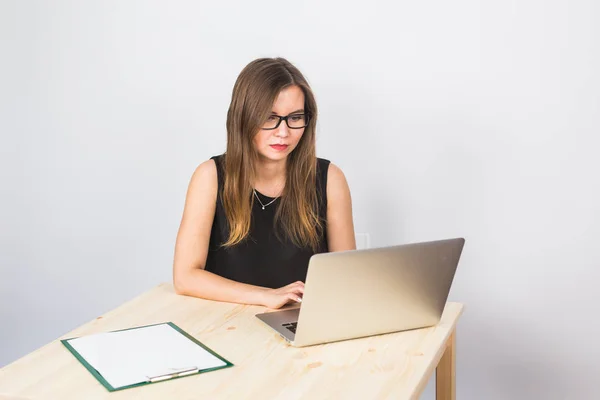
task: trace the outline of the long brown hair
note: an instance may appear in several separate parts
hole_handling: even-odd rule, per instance
[[[222,193],[222,199],[229,227],[229,238],[223,245],[227,247],[235,245],[243,241],[248,235],[251,223],[251,211],[254,200],[252,192],[258,153],[254,147],[253,140],[272,111],[272,106],[281,90],[295,84],[303,91],[305,100],[304,109],[309,121],[297,146],[287,158],[286,167],[286,184],[275,217],[275,232],[281,241],[282,236],[297,246],[317,252],[324,225],[318,214],[318,195],[316,185],[316,150],[315,131],[317,119],[317,108],[313,93],[305,78],[297,68],[284,58],[261,58],[251,62],[242,70],[235,83],[227,118],[227,147],[224,159],[224,185]]]

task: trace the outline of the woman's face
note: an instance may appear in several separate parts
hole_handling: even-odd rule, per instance
[[[289,128],[285,121],[281,121],[278,127],[272,130],[262,129],[256,134],[253,140],[255,148],[258,152],[260,157],[263,161],[280,161],[285,159],[295,148],[299,142],[306,128],[294,129]],[[301,114],[304,114],[304,95],[300,87],[294,85],[286,88],[281,91],[273,104],[271,116],[264,126],[278,120],[275,116],[279,116],[283,117],[292,115],[289,121],[290,125],[298,124],[299,119]]]

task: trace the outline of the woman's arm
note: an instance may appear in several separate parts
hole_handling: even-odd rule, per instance
[[[352,212],[352,208],[350,191],[345,177],[341,169],[334,164],[330,163],[328,171],[327,184],[327,238],[329,250],[331,252],[356,249]]]
[[[264,305],[271,308],[278,308],[290,301],[297,301],[302,295],[304,288],[303,282],[296,282],[279,289],[271,289],[245,284],[224,278],[208,271],[204,270],[207,257],[212,225],[215,213],[218,186],[216,165],[213,160],[208,160],[200,165],[193,174],[189,185],[182,219],[176,241],[173,269],[173,279],[175,291],[179,294],[227,302]]]

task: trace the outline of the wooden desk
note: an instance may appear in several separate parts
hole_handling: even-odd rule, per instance
[[[161,284],[151,290],[63,336],[61,339],[155,323],[171,321],[233,363],[234,367],[179,379],[110,393],[56,340],[16,361],[0,370],[0,398],[51,399],[63,400],[70,399],[145,399],[305,399],[417,399],[425,386],[437,365],[437,399],[455,399],[455,326],[464,306],[457,303],[447,303],[441,322],[434,327],[303,348],[290,347],[282,338],[260,322],[254,315],[263,311],[263,307],[222,303],[176,295],[171,284]]]

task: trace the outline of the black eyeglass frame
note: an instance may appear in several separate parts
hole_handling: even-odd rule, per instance
[[[261,129],[266,130],[273,130],[277,129],[280,125],[282,121],[285,121],[288,128],[291,129],[302,129],[307,127],[309,123],[310,119],[309,115],[306,113],[296,113],[285,116],[271,115],[271,117],[276,117],[279,119],[275,127],[271,128],[266,128],[262,127]],[[302,115],[305,117],[305,125],[301,127],[292,127],[289,125],[288,118],[292,117],[293,116],[299,116]]]

